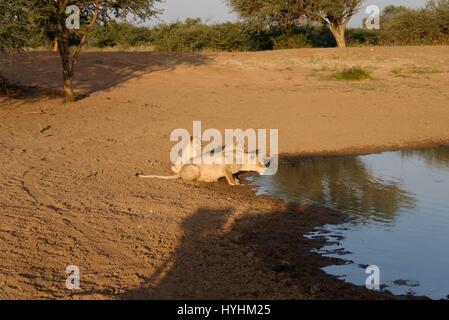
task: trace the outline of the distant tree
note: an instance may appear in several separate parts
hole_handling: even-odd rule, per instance
[[[359,9],[364,0],[229,0],[230,5],[234,8],[239,15],[250,22],[254,25],[264,28],[269,27],[277,27],[282,29],[286,29],[305,21],[318,22],[328,27],[335,39],[338,47],[346,48],[345,31],[350,20]]]
[[[96,24],[105,24],[120,18],[134,17],[135,19],[143,21],[157,14],[159,11],[155,9],[154,4],[162,0],[79,0],[75,1],[65,0],[28,0],[26,5],[33,18],[33,24],[38,29],[51,41],[56,40],[58,50],[61,58],[62,64],[64,85],[65,101],[70,102],[75,100],[73,88],[73,77],[80,52],[87,42],[90,33]],[[66,10],[69,5],[76,5],[79,10],[79,28],[68,28],[67,22],[73,22]],[[68,10],[76,18],[76,12]]]

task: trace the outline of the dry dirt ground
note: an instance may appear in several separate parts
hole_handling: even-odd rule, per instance
[[[249,187],[232,187],[223,182],[217,184],[139,180],[133,175],[140,171],[157,174],[169,174],[170,132],[176,128],[191,129],[193,120],[201,120],[204,128],[279,128],[279,151],[284,155],[362,152],[449,142],[449,47],[404,47],[400,48],[309,49],[253,53],[161,54],[146,52],[88,52],[81,57],[76,80],[80,101],[69,105],[61,104],[60,62],[56,53],[32,52],[12,57],[0,56],[0,71],[10,79],[31,87],[22,99],[0,99],[0,297],[21,299],[154,298],[388,298],[347,284],[322,273],[319,268],[329,261],[309,252],[320,243],[304,239],[302,235],[320,224],[341,221],[345,217],[323,208],[284,203],[255,195]],[[372,72],[373,79],[356,82],[327,81],[324,76],[344,67],[360,65]],[[70,291],[65,288],[65,267],[76,264],[81,270],[81,290]]]

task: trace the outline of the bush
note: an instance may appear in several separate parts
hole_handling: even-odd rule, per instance
[[[303,30],[308,34],[308,38],[311,43],[313,47],[321,48],[326,47],[335,47],[336,43],[335,39],[328,28],[324,26],[315,26],[311,27],[303,27]]]
[[[153,43],[158,51],[173,51],[177,52],[182,51],[190,52],[206,50],[227,51],[251,51],[271,49],[270,45],[267,45],[264,37],[260,37],[260,33],[255,32],[247,29],[245,25],[240,23],[229,23],[209,25],[202,23],[200,19],[188,19],[184,22],[178,22],[170,24],[163,24],[153,28]]]
[[[303,34],[283,34],[275,38],[274,36],[272,39],[273,45],[273,49],[286,49],[301,48],[305,48],[312,47],[312,45],[308,39],[307,35]]]
[[[212,39],[210,44],[210,48],[225,51],[255,51],[271,49],[272,48],[271,44],[264,35],[259,32],[249,30],[244,24],[238,23],[226,23],[224,24],[218,24],[211,26],[210,30]]]
[[[183,22],[176,22],[168,24],[161,24],[151,28],[134,26],[128,23],[116,23],[97,27],[92,31],[88,46],[101,48],[118,46],[123,47],[131,47],[145,45],[152,45],[157,51],[172,52],[192,52],[208,50],[219,51],[256,51],[278,49],[286,49],[312,47],[335,47],[335,41],[328,28],[321,26],[304,26],[296,27],[284,32],[280,30],[272,30],[256,31],[241,23],[204,24],[200,19],[187,19]],[[372,32],[359,30],[349,34],[350,45],[367,45],[375,43]]]
[[[200,19],[187,19],[183,21],[158,25],[151,28],[135,26],[129,23],[113,23],[95,28],[90,38],[89,45],[93,47],[130,47],[146,45],[152,45],[157,51],[176,52],[192,52],[208,50],[219,51],[252,51],[314,47],[336,47],[334,38],[326,26],[315,24],[294,27],[288,30],[270,30],[256,31],[241,23],[204,24]],[[346,37],[348,46],[393,45],[416,45],[449,44],[449,0],[430,0],[425,8],[419,9],[413,9],[400,6],[387,6],[381,14],[381,30],[370,30],[359,28],[347,28]],[[33,35],[33,44],[37,42]]]
[[[379,37],[381,44],[388,45],[433,45],[437,44],[442,45],[449,44],[449,0],[430,0],[425,8],[419,9],[412,9],[404,7],[389,6],[385,8],[381,17],[382,28],[379,33]]]
[[[210,40],[208,37],[207,31],[208,27],[200,23],[199,19],[189,19],[184,22],[178,22],[170,24],[163,24],[158,26],[153,29],[153,43],[159,51],[189,52],[203,50],[207,47]]]
[[[369,46],[378,45],[379,43],[379,34],[377,30],[371,30],[359,28],[355,28],[351,29],[348,29],[346,33],[346,38],[348,46]]]
[[[132,47],[144,45],[151,43],[152,39],[152,31],[148,28],[135,26],[129,23],[111,23],[105,26],[97,26],[92,32],[88,45],[92,47],[99,47],[99,48],[120,46],[123,47]]]
[[[200,19],[189,19],[184,22],[178,22],[170,24],[159,25],[152,29],[153,37],[153,43],[157,50],[162,51],[186,51],[190,52],[195,51],[209,50],[226,51],[254,51],[278,49],[308,48],[311,47],[332,47],[336,46],[335,40],[327,27],[313,25],[299,26],[286,31],[276,30],[272,30],[256,31],[251,29],[243,23],[229,23],[209,25],[203,24]],[[348,40],[350,45],[370,45],[377,44],[377,33],[369,30],[356,29],[348,33]]]

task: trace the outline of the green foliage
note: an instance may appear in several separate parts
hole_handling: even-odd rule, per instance
[[[271,9],[279,9],[280,0],[232,0],[233,3],[244,3],[248,5],[242,9],[242,16],[252,14],[256,16],[243,23],[204,24],[200,19],[189,19],[185,21],[158,25],[150,28],[135,25],[131,23],[122,23],[112,18],[108,20],[103,17],[100,23],[92,30],[88,45],[92,47],[120,47],[151,46],[160,51],[194,52],[207,50],[220,51],[249,51],[296,48],[313,47],[334,47],[336,43],[335,39],[328,27],[322,24],[308,23],[303,19],[301,25],[291,24],[282,19],[272,23],[270,28],[256,28],[254,21],[264,21],[275,18],[269,13]],[[381,16],[381,30],[370,30],[358,28],[347,28],[345,36],[348,46],[395,45],[449,44],[449,0],[430,0],[425,8],[420,9],[392,6],[386,7]],[[4,32],[6,24],[1,24],[0,29],[0,39],[6,35],[10,39],[15,36],[11,43],[19,47],[24,45],[24,38],[27,45],[33,46],[47,45],[51,42],[41,41],[41,31],[31,33],[27,36],[20,36],[20,29]],[[72,45],[79,44],[80,38],[74,33],[70,40]],[[335,13],[343,2],[335,2]],[[54,40],[50,31],[45,39]],[[266,11],[261,10],[256,4],[266,6]],[[2,0],[0,4],[4,6],[8,1]],[[2,40],[0,46],[8,42]],[[299,10],[295,13],[299,18]],[[285,18],[291,19],[294,15]],[[9,0],[10,4],[15,1]],[[289,1],[291,5],[295,2]]]
[[[150,43],[152,40],[152,35],[151,30],[145,27],[139,27],[129,23],[112,23],[114,22],[106,24],[105,26],[96,26],[92,31],[89,42],[89,46],[101,48],[118,46],[123,47],[134,47],[144,45]]]
[[[152,28],[140,27],[127,23],[112,23],[105,26],[99,26],[94,29],[88,45],[95,47],[111,47],[118,46],[123,47],[144,46],[153,46],[157,51],[174,52],[192,52],[208,50],[223,51],[250,51],[272,49],[272,44],[269,35],[250,30],[244,24],[238,23],[228,23],[208,25],[202,23],[200,19],[188,19],[184,22],[176,22],[168,24],[161,24]]]
[[[378,33],[377,30],[371,30],[360,28],[349,28],[346,32],[346,40],[350,46],[369,46],[378,45],[379,43]]]
[[[27,11],[32,19],[35,29],[40,31],[40,33],[46,37],[48,41],[53,41],[57,44],[57,48],[61,58],[63,73],[63,79],[65,98],[65,102],[70,102],[75,101],[75,96],[73,88],[73,78],[78,58],[82,48],[86,45],[91,32],[96,25],[101,24],[106,25],[110,22],[119,19],[125,19],[132,16],[137,20],[144,21],[158,13],[154,8],[154,3],[161,0],[79,0],[75,1],[51,0],[46,1],[38,0],[29,0],[25,2]],[[70,4],[76,5],[79,16],[79,27],[71,28],[67,27],[67,10]]]
[[[234,24],[230,23],[223,24],[218,24],[211,27],[211,45],[213,49],[227,51],[250,51],[263,50],[267,48],[267,41],[262,37],[260,33],[248,30],[246,25],[239,23]]]
[[[231,7],[247,22],[253,27],[262,30],[267,28],[276,29],[278,28],[287,29],[297,24],[298,20],[304,17],[304,8],[298,1],[280,0],[228,0]]]
[[[381,29],[379,32],[379,39],[381,44],[386,45],[420,45],[449,44],[449,0],[430,0],[425,8],[417,9],[413,9],[400,6],[390,6],[386,7],[381,16]]]
[[[140,27],[127,23],[111,23],[105,26],[98,26],[93,30],[88,46],[102,48],[120,46],[118,47],[153,46],[157,51],[172,52],[222,51],[254,51],[278,49],[285,49],[315,47],[330,47],[335,46],[335,41],[328,28],[318,25],[308,25],[291,28],[285,32],[279,29],[257,31],[243,23],[203,24],[200,19],[187,19],[186,21],[158,25],[152,28]],[[376,34],[369,30],[356,29],[348,31],[348,44],[353,45],[363,46],[377,43]]]
[[[228,0],[230,5],[241,17],[245,19],[253,25],[260,28],[272,27],[286,29],[290,27],[298,25],[299,22],[306,20],[309,22],[315,22],[327,24],[339,25],[347,22],[358,10],[363,0],[268,0]]]
[[[177,22],[170,24],[159,25],[152,30],[153,45],[160,51],[181,51],[190,52],[206,50],[235,51],[249,51],[262,49],[257,43],[257,41],[253,41],[253,34],[247,30],[243,24],[235,23],[237,24],[228,23],[211,25],[203,24],[200,19],[188,19],[184,22]]]
[[[312,47],[312,45],[308,38],[306,34],[302,34],[295,33],[291,34],[281,34],[280,36],[272,38],[273,44],[273,49],[286,49],[301,48],[305,48]]]
[[[26,35],[27,33],[27,21],[26,12],[21,1],[13,0],[0,0],[0,52],[8,52],[16,50],[19,50],[27,45]]]
[[[349,21],[355,13],[357,13],[361,5],[364,0],[267,0],[227,0],[237,13],[251,25],[262,30],[268,29],[280,29],[286,31],[305,22],[308,23],[319,23],[328,27],[335,38],[335,43],[340,47],[346,47],[344,32]]]
[[[306,17],[313,21],[322,23],[333,26],[347,25],[347,24],[354,14],[356,14],[360,8],[362,3],[365,0],[303,0],[299,2],[303,4],[304,10]]]
[[[303,30],[308,34],[308,38],[311,43],[313,47],[335,47],[336,43],[335,39],[328,28],[323,26],[316,26],[311,28],[305,27],[303,27]]]
[[[0,0],[0,53],[7,53],[20,50],[28,44],[26,39],[27,29],[27,17],[21,0]],[[11,83],[0,74],[0,96],[15,96],[19,95],[21,91],[19,86]]]
[[[38,31],[52,41],[65,30],[65,21],[67,17],[65,10],[65,1],[52,1],[31,0],[26,1],[27,7],[33,18],[34,24]],[[100,11],[95,24],[106,25],[112,21],[133,16],[135,20],[144,21],[160,12],[154,8],[154,2],[159,2],[162,0],[99,0],[98,2]],[[85,34],[96,13],[96,0],[78,0],[72,2],[79,7],[81,13],[80,20],[80,24],[81,28],[78,30],[74,29],[70,30],[71,43],[75,45],[80,38]],[[68,1],[69,4],[73,1]]]
[[[329,80],[346,81],[359,81],[364,80],[372,78],[371,77],[370,73],[364,69],[360,67],[349,67],[351,68],[346,68],[340,71],[338,71],[326,78]]]

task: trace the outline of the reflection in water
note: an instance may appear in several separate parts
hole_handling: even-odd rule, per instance
[[[430,166],[435,167],[446,170],[449,170],[449,147],[439,147],[441,148],[436,148],[416,150],[407,150],[401,151],[401,156],[406,158],[415,157],[422,159],[425,161],[426,166]]]
[[[343,209],[352,213],[373,218],[392,221],[395,213],[401,208],[412,208],[415,200],[405,191],[401,189],[399,183],[392,181],[383,181],[373,176],[371,172],[359,157],[330,157],[328,158],[312,158],[295,163],[283,164],[275,177],[261,177],[257,179],[257,183],[260,187],[260,193],[266,193],[285,200],[306,201],[316,203],[336,209]]]
[[[338,226],[326,226],[309,235],[309,237],[326,237],[331,243],[320,250],[321,254],[332,257],[345,258],[347,264],[324,267],[325,271],[357,285],[364,285],[367,276],[364,268],[368,265],[377,265],[381,272],[381,284],[394,294],[404,294],[408,293],[427,296],[438,299],[447,297],[449,292],[449,209],[449,146],[431,149],[393,152],[354,157],[335,157],[304,159],[296,163],[286,163],[280,166],[278,174],[274,176],[253,177],[252,181],[257,187],[258,194],[265,194],[288,201],[311,202],[330,207],[348,213],[352,221]]]

